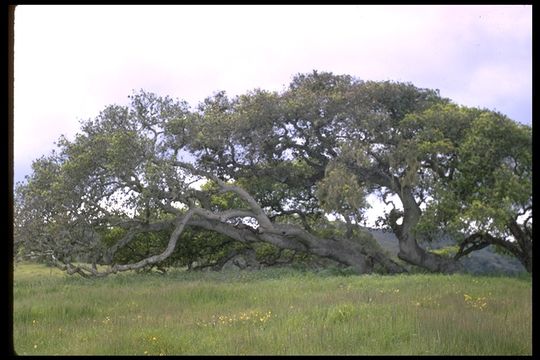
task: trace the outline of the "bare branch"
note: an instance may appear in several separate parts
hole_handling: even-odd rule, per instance
[[[478,233],[470,236],[465,239],[460,245],[458,252],[455,254],[454,259],[457,260],[462,257],[465,256],[474,251],[479,250],[491,245],[488,241],[485,240],[483,234],[478,234]]]
[[[134,263],[113,266],[104,271],[100,271],[94,268],[90,268],[83,265],[79,265],[75,266],[70,263],[64,264],[60,262],[55,258],[53,258],[57,267],[68,272],[68,274],[73,274],[77,273],[84,277],[101,277],[120,272],[131,270],[137,270],[149,265],[155,264],[164,260],[170,256],[174,250],[177,242],[186,225],[194,214],[194,210],[190,209],[182,218],[178,220],[178,224],[169,239],[169,242],[165,250],[160,254],[148,257],[138,262]]]

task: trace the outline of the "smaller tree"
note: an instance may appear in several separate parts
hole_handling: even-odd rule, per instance
[[[433,163],[440,175],[433,184],[433,197],[429,202],[418,230],[427,233],[449,233],[458,240],[460,248],[455,257],[457,259],[479,249],[492,245],[505,249],[519,260],[528,272],[532,272],[532,135],[530,127],[516,123],[498,112],[472,110],[467,111],[474,115],[471,121],[463,122],[448,122],[446,129],[439,127],[438,141],[425,141],[420,145],[432,153]],[[458,120],[465,110],[454,107],[446,107],[446,118]],[[433,122],[428,125],[426,121],[419,136],[427,140],[427,134],[434,138]],[[416,117],[414,121],[421,121],[421,117]]]

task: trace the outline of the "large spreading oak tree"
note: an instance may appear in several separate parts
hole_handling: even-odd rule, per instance
[[[460,107],[439,96],[438,92],[403,83],[362,81],[349,76],[315,72],[297,75],[286,90],[278,93],[257,89],[231,99],[219,91],[192,110],[186,103],[142,91],[132,96],[130,106],[108,106],[94,119],[83,122],[80,133],[71,141],[62,136],[58,143],[59,150],[34,162],[32,175],[15,190],[15,244],[18,252],[40,254],[69,272],[89,276],[104,276],[114,272],[139,269],[166,261],[186,238],[198,232],[212,233],[249,247],[261,243],[327,258],[366,274],[376,267],[392,273],[406,271],[402,266],[387,256],[360,225],[365,213],[367,194],[374,194],[395,207],[385,215],[384,223],[396,233],[400,246],[399,259],[432,271],[451,272],[460,270],[459,256],[492,243],[508,249],[532,272],[531,235],[531,130],[491,111]],[[424,251],[419,242],[450,231],[461,244],[460,254],[452,259]],[[164,248],[121,263],[118,253],[144,238],[140,234],[166,234]],[[328,213],[340,219],[332,224],[325,218]],[[103,235],[112,229],[120,229],[116,237]],[[92,266],[72,264],[83,259]],[[390,194],[397,198],[401,204],[389,201]],[[511,136],[504,141],[493,138],[507,135]],[[108,265],[98,270],[95,264]]]

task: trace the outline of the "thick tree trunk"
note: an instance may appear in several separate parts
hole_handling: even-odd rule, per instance
[[[532,253],[532,233],[525,230],[515,221],[511,221],[508,225],[510,231],[516,240],[517,244],[517,251],[513,251],[514,255],[519,259],[522,264],[529,273],[532,273],[533,254]]]
[[[399,217],[395,211],[390,218],[390,224],[395,234],[399,241],[399,246],[400,250],[398,254],[399,258],[407,262],[424,268],[434,272],[452,273],[462,270],[461,264],[455,260],[443,257],[426,251],[418,245],[416,237],[413,230],[418,223],[421,215],[421,210],[415,200],[410,187],[404,186],[399,195],[403,205],[403,220],[401,225],[396,224]]]
[[[530,253],[524,253],[519,255],[518,258],[527,271],[527,272],[532,273],[532,267],[533,261],[532,252]]]
[[[332,259],[342,264],[350,266],[358,273],[370,273],[373,269],[373,264],[370,258],[360,245],[347,240],[337,240],[323,239],[315,236],[308,232],[296,227],[287,225],[276,226],[277,229],[270,231],[259,231],[255,232],[247,229],[238,229],[229,224],[206,218],[200,218],[190,220],[190,225],[201,227],[205,229],[218,232],[241,242],[267,242],[280,248],[306,252]],[[399,272],[404,270],[397,265],[397,263],[388,271],[394,271]],[[383,256],[381,253],[381,260]]]
[[[271,243],[279,248],[285,248],[305,251],[323,257],[327,257],[352,267],[357,273],[370,273],[373,269],[373,260],[378,261],[391,272],[400,272],[405,271],[402,267],[386,258],[383,254],[370,255],[367,250],[358,243],[345,239],[335,240],[320,238],[297,226],[284,224],[276,224],[271,221],[253,197],[243,189],[237,186],[226,184],[215,176],[207,175],[217,182],[223,192],[233,192],[240,196],[250,207],[251,214],[258,222],[257,236],[260,240]],[[210,230],[217,231],[239,240],[237,229],[223,222],[229,218],[235,216],[236,212],[232,211],[216,214],[204,209],[195,209],[197,214],[213,222]],[[247,215],[242,211],[243,216]]]
[[[404,234],[399,240],[400,250],[398,254],[399,258],[407,262],[424,268],[433,272],[453,273],[461,270],[461,264],[450,258],[445,258],[436,254],[430,253],[426,251],[418,245],[413,235],[409,234]]]

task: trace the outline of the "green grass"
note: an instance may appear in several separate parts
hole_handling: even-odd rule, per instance
[[[277,269],[252,272],[192,273],[174,271],[166,275],[152,274],[119,274],[103,279],[85,279],[64,275],[60,271],[33,264],[20,264],[14,270],[14,344],[17,354],[80,354],[97,355],[164,354],[169,355],[198,354],[373,354],[528,355],[532,354],[532,289],[530,277],[475,277],[468,275],[433,275],[423,274],[392,276],[369,275],[361,276],[342,276]]]

